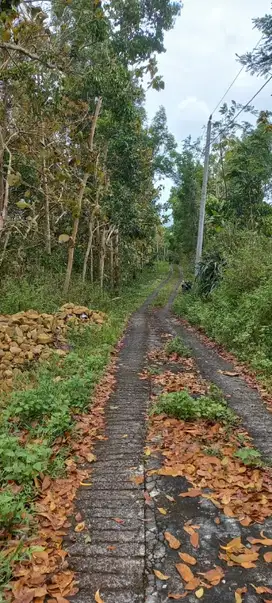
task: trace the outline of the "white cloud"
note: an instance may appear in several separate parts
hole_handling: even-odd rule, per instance
[[[150,120],[160,105],[165,105],[169,127],[179,143],[191,133],[193,140],[200,135],[210,113],[214,108],[241,67],[236,56],[252,49],[260,38],[260,32],[253,28],[252,19],[270,12],[272,0],[204,0],[184,0],[184,7],[174,29],[166,34],[165,39],[166,52],[158,57],[159,70],[165,81],[165,90],[159,93],[150,89],[147,95],[147,109]],[[227,103],[233,99],[241,103],[246,103],[262,84],[263,79],[252,76],[244,71],[226,97]],[[268,85],[254,102],[255,106],[260,109],[271,106],[272,85]]]
[[[194,96],[189,96],[180,102],[178,105],[179,110],[183,113],[183,119],[197,120],[197,122],[201,121],[202,123],[204,117],[208,117],[210,113],[206,102],[199,100]]]

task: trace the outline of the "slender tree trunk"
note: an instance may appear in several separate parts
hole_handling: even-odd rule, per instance
[[[114,254],[114,286],[117,292],[119,289],[120,280],[119,265],[119,231],[117,230],[115,235]]]
[[[45,204],[45,226],[46,252],[51,256],[51,236],[50,215],[50,205],[48,185],[47,169],[46,160],[42,152],[42,175],[44,192]],[[45,142],[44,123],[42,123],[42,135],[41,140],[43,145],[43,149],[45,149]]]
[[[2,234],[1,233],[4,229],[7,218],[8,213],[9,191],[9,177],[11,173],[12,161],[12,156],[10,151],[8,151],[9,153],[9,158],[7,170],[6,179],[4,190],[4,196],[2,205],[2,209],[0,215],[0,235]]]
[[[110,272],[111,288],[113,291],[114,285],[114,249],[113,240],[113,236],[112,234],[110,241]]]
[[[104,288],[104,271],[105,265],[106,245],[106,230],[105,226],[103,226],[101,236],[101,240],[100,259],[100,286],[102,292]]]
[[[68,254],[68,259],[66,275],[63,293],[67,295],[69,288],[73,266],[74,257],[74,253],[76,242],[81,212],[83,199],[88,180],[91,173],[89,169],[84,175],[81,186],[79,194],[77,209],[77,213],[76,217],[74,221],[73,230],[69,247]],[[102,98],[99,96],[96,106],[95,112],[93,117],[91,130],[89,138],[89,150],[91,154],[93,151],[94,141],[94,137],[97,123],[102,104]]]
[[[63,293],[67,295],[69,288],[73,266],[75,245],[78,231],[79,223],[81,212],[83,198],[90,173],[89,172],[84,175],[79,195],[78,202],[77,211],[77,215],[74,221],[73,230],[71,238],[69,245],[68,255],[68,259],[66,275]]]
[[[82,281],[85,282],[87,269],[87,266],[89,258],[92,248],[94,231],[93,228],[93,221],[91,216],[89,224],[89,235],[87,249],[85,255],[83,267],[82,277]]]

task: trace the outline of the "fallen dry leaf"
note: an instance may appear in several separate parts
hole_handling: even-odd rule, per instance
[[[165,495],[167,499],[171,502],[175,502],[175,498],[171,496],[166,494],[167,495]]]
[[[181,546],[181,542],[174,536],[169,532],[165,532],[164,535],[164,536],[168,543],[170,547],[171,548],[176,550]]]
[[[272,589],[268,588],[269,587],[261,586],[257,587],[252,584],[251,585],[255,590],[257,594],[263,594],[265,593],[272,594]]]
[[[96,455],[92,454],[94,453],[90,453],[85,456],[86,460],[90,463],[95,462],[97,459]]]
[[[95,602],[98,603],[104,603],[104,600],[101,598],[99,590],[97,590],[97,592],[95,594]]]
[[[218,370],[218,373],[228,376],[233,377],[237,377],[241,375],[237,372],[232,371],[228,371]]]
[[[187,598],[188,593],[186,592],[182,594],[177,594],[169,593],[168,596],[169,599],[180,600],[185,598],[186,596]]]
[[[162,515],[166,515],[167,514],[167,510],[164,508],[158,508],[158,510]]]
[[[156,577],[161,580],[164,581],[168,580],[169,578],[170,577],[163,574],[163,573],[158,570],[153,570]]]
[[[84,531],[85,527],[85,522],[80,522],[82,523],[78,523],[75,527],[75,532],[79,533],[83,531]]]
[[[272,552],[268,552],[264,554],[264,560],[268,563],[272,563]]]
[[[180,575],[183,579],[186,582],[190,582],[194,579],[194,575],[191,570],[186,564],[180,563],[178,564],[176,564],[176,568]]]
[[[179,494],[179,497],[185,498],[188,497],[196,497],[201,496],[202,492],[201,489],[197,488],[191,488],[193,489],[189,489],[187,492]]]
[[[132,480],[136,485],[140,485],[144,483],[144,476],[142,475],[138,476],[135,476],[131,478],[131,482]]]
[[[179,553],[180,558],[186,563],[189,563],[191,565],[195,565],[197,562],[195,558],[190,555],[186,553]]]
[[[224,577],[224,573],[223,569],[219,566],[216,566],[215,568],[204,573],[200,573],[204,578],[206,580],[214,586],[218,585],[223,578]]]
[[[114,521],[118,524],[122,525],[125,524],[125,520],[118,518],[113,518],[113,522]]]
[[[196,577],[194,577],[194,579],[187,583],[186,584],[186,590],[192,591],[197,589],[200,585],[200,579]]]
[[[198,589],[195,593],[195,596],[199,599],[203,597],[204,593],[204,589],[202,588]]]

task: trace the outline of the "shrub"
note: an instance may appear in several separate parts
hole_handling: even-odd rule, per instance
[[[14,532],[18,526],[23,524],[27,522],[28,517],[25,504],[22,495],[18,494],[19,493],[15,494],[8,488],[0,492],[0,530],[4,529],[10,532]]]

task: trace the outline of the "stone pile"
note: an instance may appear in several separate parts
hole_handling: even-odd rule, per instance
[[[67,329],[72,326],[79,328],[83,325],[92,323],[101,324],[105,321],[105,315],[100,312],[96,312],[84,306],[79,306],[69,303],[61,307],[59,312],[53,314],[39,313],[33,310],[24,311],[11,315],[0,315],[0,390],[8,391],[12,388],[14,376],[26,369],[31,362],[47,360],[53,352],[61,356],[65,356],[69,350],[66,339]]]

